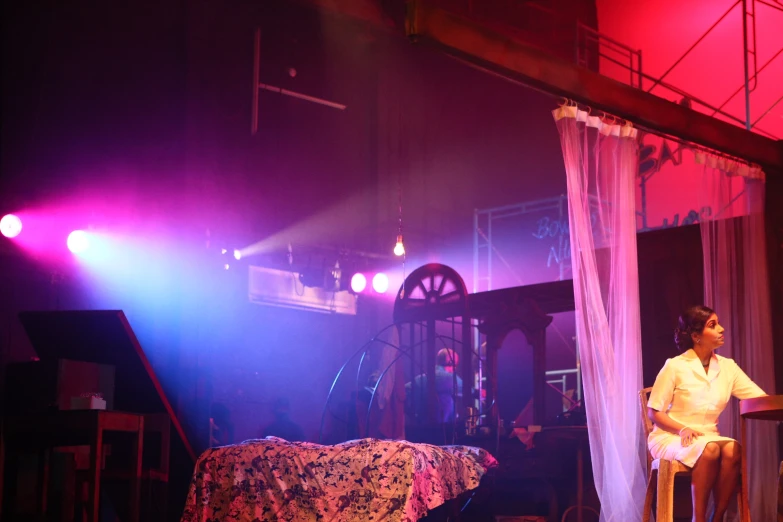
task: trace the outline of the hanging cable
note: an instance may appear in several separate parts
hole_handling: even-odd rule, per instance
[[[398,231],[396,243],[392,252],[398,257],[402,257],[402,277],[403,283],[399,298],[405,298],[405,289],[404,282],[406,277],[405,268],[406,252],[403,241],[402,218],[402,169],[398,167]]]

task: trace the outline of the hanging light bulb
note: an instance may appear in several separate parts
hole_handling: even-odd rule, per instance
[[[397,241],[394,247],[393,251],[394,255],[398,256],[402,256],[405,254],[405,250],[403,242],[403,237],[401,234],[397,236]]]

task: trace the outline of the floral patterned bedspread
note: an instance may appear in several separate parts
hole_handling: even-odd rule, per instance
[[[268,438],[207,450],[197,461],[181,522],[266,521],[307,522],[313,521],[332,522],[366,521],[381,522],[414,522],[436,507],[466,491],[476,488],[486,470],[497,465],[497,461],[483,449],[465,446],[436,446],[398,441],[362,439],[331,446],[290,442],[277,438]]]

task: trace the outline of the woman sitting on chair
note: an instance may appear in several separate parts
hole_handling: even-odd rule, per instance
[[[713,310],[705,306],[693,306],[680,315],[678,327],[675,331],[675,341],[682,354],[666,361],[656,379],[648,400],[648,415],[655,426],[648,439],[648,446],[653,459],[677,460],[692,468],[692,484],[693,522],[707,522],[706,513],[710,492],[714,493],[715,508],[713,521],[720,522],[737,487],[741,460],[740,444],[735,440],[720,435],[717,428],[718,418],[732,395],[741,399],[753,398],[766,395],[739,367],[733,360],[719,356],[713,352],[724,344],[724,330]]]

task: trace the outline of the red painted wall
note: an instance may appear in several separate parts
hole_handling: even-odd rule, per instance
[[[599,32],[642,51],[643,72],[658,78],[670,67],[725,13],[736,3],[732,0],[660,0],[653,2],[628,2],[624,0],[597,0]],[[666,78],[667,82],[715,106],[719,106],[744,83],[742,16],[741,1],[731,11]],[[752,0],[748,0],[748,7],[755,3],[757,64],[759,68],[783,48],[783,3],[773,0],[767,3],[781,6],[779,10]],[[751,96],[751,121],[760,118],[769,107],[783,95],[783,51],[759,74],[757,87]],[[783,101],[759,121],[759,127],[779,138],[783,137]],[[745,111],[743,91],[726,104],[726,112],[744,120]],[[624,82],[628,76],[617,67],[604,60],[601,65],[601,72]],[[656,87],[652,92],[667,99],[680,100],[679,96],[661,87]],[[644,85],[648,90],[652,83],[647,81]],[[695,110],[707,110],[694,105]]]

